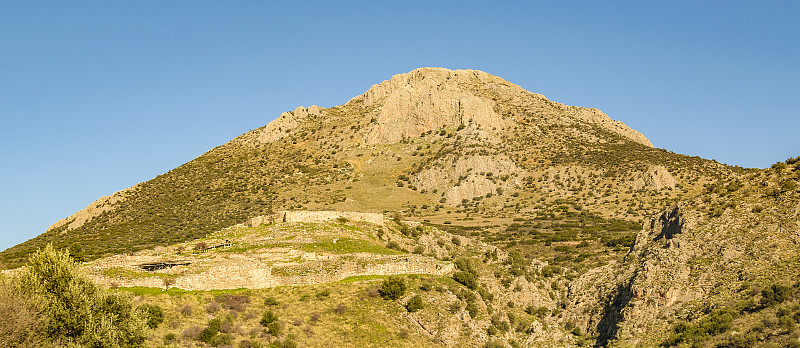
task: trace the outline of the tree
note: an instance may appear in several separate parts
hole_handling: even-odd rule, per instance
[[[385,299],[395,300],[401,297],[404,293],[406,289],[406,285],[402,277],[396,276],[391,276],[384,281],[379,291],[382,297],[387,298]]]
[[[86,261],[85,254],[81,246],[78,242],[74,242],[70,245],[69,250],[69,255],[77,262],[82,262]]]
[[[36,333],[51,343],[58,346],[112,347],[120,346],[135,347],[143,345],[146,337],[146,320],[134,307],[129,294],[110,292],[99,287],[83,274],[68,252],[55,250],[50,244],[28,257],[27,268],[20,277],[22,295],[43,306],[46,323]]]

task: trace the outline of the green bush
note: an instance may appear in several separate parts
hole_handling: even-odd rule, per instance
[[[379,291],[381,296],[387,299],[395,300],[401,297],[404,293],[406,289],[406,285],[402,277],[396,276],[391,276],[384,281]]]
[[[477,288],[478,284],[476,276],[472,273],[464,271],[459,271],[454,273],[453,278],[456,281],[464,285],[468,288],[473,290]]]
[[[761,300],[761,304],[763,307],[767,307],[784,302],[786,300],[791,296],[791,289],[787,286],[779,285],[775,284],[770,287],[763,289],[761,293],[762,297]]]
[[[277,315],[272,311],[271,310],[267,310],[262,316],[261,321],[260,319],[260,324],[265,327],[270,323],[277,321],[278,319]]]
[[[415,295],[406,305],[406,309],[410,312],[415,312],[425,307],[422,299],[419,295]]]
[[[208,321],[207,327],[202,330],[199,337],[199,340],[206,343],[211,343],[214,338],[220,330],[221,326],[221,320],[218,318],[214,319]]]
[[[107,291],[99,287],[83,274],[67,251],[56,251],[51,244],[29,256],[26,270],[21,274],[20,283],[21,296],[41,305],[45,323],[37,329],[36,335],[57,346],[82,346],[95,347],[118,346],[142,346],[146,338],[146,320],[135,308],[128,294]]]
[[[280,303],[274,298],[276,297],[269,297],[265,299],[265,306],[276,306]]]
[[[137,310],[139,310],[142,316],[146,318],[147,322],[147,326],[152,329],[157,328],[164,320],[164,311],[160,306],[152,304],[145,304],[138,307]]]

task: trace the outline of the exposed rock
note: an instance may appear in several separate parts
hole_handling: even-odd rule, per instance
[[[503,128],[507,122],[494,111],[494,102],[487,98],[474,95],[464,84],[473,84],[477,82],[493,81],[507,83],[498,77],[474,70],[451,70],[440,68],[421,68],[408,73],[396,75],[390,79],[372,87],[364,95],[360,96],[366,106],[379,106],[380,110],[375,124],[364,140],[368,144],[381,144],[394,143],[406,138],[418,136],[424,132],[442,128],[453,128],[471,123],[482,129]]]
[[[667,169],[662,166],[652,166],[645,172],[640,174],[631,184],[632,188],[638,190],[643,188],[659,190],[665,188],[671,189],[675,187],[677,183]]]
[[[115,204],[125,199],[127,195],[135,190],[138,185],[121,190],[109,196],[104,196],[91,203],[85,208],[64,219],[59,220],[48,227],[47,231],[48,231],[67,225],[66,230],[71,230],[79,227],[93,218],[107,211],[113,210]]]
[[[451,155],[444,158],[436,165],[422,171],[411,179],[411,183],[419,189],[429,191],[436,189],[443,191],[448,204],[452,205],[460,203],[464,199],[470,199],[490,193],[497,194],[499,188],[507,189],[519,187],[519,178],[521,171],[511,159],[504,155],[494,156],[485,156],[479,155],[460,158]]]
[[[563,110],[574,117],[583,121],[598,125],[606,130],[623,136],[633,141],[649,147],[653,147],[652,143],[641,133],[632,129],[620,121],[613,120],[607,115],[598,109],[594,108],[585,108],[560,104]]]
[[[307,108],[301,106],[292,111],[282,113],[279,117],[257,131],[258,133],[256,137],[260,143],[271,142],[282,138],[288,135],[291,131],[297,127],[300,122],[310,117],[319,117],[323,115],[324,108],[314,105]]]

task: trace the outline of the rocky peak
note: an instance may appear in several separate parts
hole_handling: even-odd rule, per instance
[[[416,137],[425,132],[443,128],[456,128],[462,126],[484,138],[492,139],[497,130],[502,130],[514,122],[513,118],[501,116],[503,108],[497,106],[501,99],[513,104],[533,106],[546,104],[556,108],[559,114],[568,119],[567,123],[576,122],[592,124],[646,146],[652,147],[652,143],[640,133],[630,128],[621,122],[613,120],[600,110],[566,105],[549,101],[543,95],[529,92],[520,87],[501,78],[478,70],[451,70],[443,68],[419,68],[408,73],[395,75],[390,79],[373,86],[365,93],[352,99],[351,102],[360,101],[366,108],[376,110],[375,122],[364,138],[366,144],[385,144],[398,142],[404,138]]]
[[[391,79],[375,85],[362,95],[353,99],[363,101],[365,107],[377,107],[378,111],[376,122],[365,138],[366,144],[391,143],[398,142],[404,138],[418,136],[426,131],[444,128],[455,128],[461,126],[472,126],[476,129],[499,129],[505,127],[506,121],[494,111],[495,101],[476,93],[475,86],[488,83],[512,85],[501,78],[477,70],[452,70],[441,68],[420,68],[405,74],[394,75]]]

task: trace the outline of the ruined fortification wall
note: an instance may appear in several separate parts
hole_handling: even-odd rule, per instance
[[[347,212],[329,211],[279,211],[272,215],[268,215],[253,217],[245,224],[250,227],[254,227],[259,225],[279,222],[300,223],[318,223],[331,221],[340,218],[345,218],[351,221],[361,221],[380,225],[384,225],[384,214],[376,213]]]
[[[254,259],[239,258],[212,267],[201,273],[178,274],[171,286],[186,290],[199,290],[203,291],[212,290],[246,288],[254,289],[285,286],[316,284],[334,282],[353,276],[373,275],[421,274],[444,275],[451,274],[454,270],[453,264],[415,255],[396,255],[392,256],[373,257],[371,262],[348,261],[337,264],[335,268],[320,271],[316,271],[311,267],[294,275],[275,274],[280,272],[273,272],[274,267],[268,266]],[[163,287],[164,283],[161,277],[151,277],[134,279],[118,277],[110,277],[99,274],[89,274],[95,281],[106,286],[115,286],[130,287],[134,286],[157,287]],[[306,265],[298,264],[298,270],[304,269]],[[176,268],[170,272],[181,273]],[[324,263],[329,261],[318,261]]]

